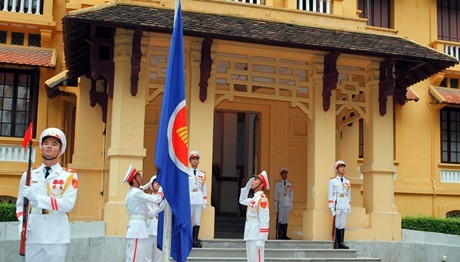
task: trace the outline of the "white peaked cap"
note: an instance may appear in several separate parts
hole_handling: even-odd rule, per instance
[[[282,173],[283,171],[288,172],[289,172],[287,167],[282,167],[279,172]]]
[[[266,171],[262,171],[258,176],[262,181],[265,189],[269,190],[270,186],[269,185],[268,175],[267,175]]]
[[[342,165],[345,166],[346,166],[345,162],[341,160],[339,160],[335,163],[334,167],[334,171],[337,172],[338,167]]]
[[[198,151],[194,150],[190,151],[189,154],[188,158],[190,161],[190,158],[195,157],[201,158],[200,157],[200,153]]]
[[[132,164],[131,164],[128,169],[126,173],[124,178],[123,183],[126,182],[131,182],[135,175],[138,171],[134,168]]]
[[[157,177],[155,174],[154,176],[152,176],[149,182],[145,185],[144,184],[144,188],[148,188],[147,187],[151,189],[153,192],[153,184]]]

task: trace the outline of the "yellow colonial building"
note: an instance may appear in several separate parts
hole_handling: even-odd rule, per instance
[[[184,34],[186,85],[189,126],[189,149],[201,151],[200,168],[207,171],[208,207],[203,213],[201,239],[217,238],[217,219],[239,217],[245,212],[238,203],[239,190],[250,176],[266,169],[272,186],[279,177],[279,168],[289,167],[289,178],[294,184],[294,207],[290,214],[289,236],[296,239],[325,240],[330,238],[331,218],[327,203],[327,183],[334,174],[333,165],[339,158],[347,163],[347,175],[352,185],[352,209],[347,225],[347,240],[401,240],[401,217],[405,215],[421,215],[437,217],[458,216],[460,212],[460,101],[458,60],[460,56],[459,6],[455,0],[396,1],[392,0],[272,0],[264,1],[182,0]],[[174,1],[3,0],[0,6],[0,198],[14,202],[21,174],[27,167],[27,154],[20,146],[24,132],[31,119],[35,124],[33,157],[37,165],[41,163],[37,138],[46,127],[58,127],[65,131],[69,145],[61,163],[79,171],[79,193],[77,203],[69,218],[75,221],[105,221],[107,235],[124,235],[127,221],[124,201],[129,185],[121,183],[126,170],[131,162],[149,178],[155,173],[154,159],[156,139],[174,15]],[[275,211],[272,207],[271,227],[275,228]],[[269,198],[273,202],[273,192],[267,191]],[[276,231],[270,230],[273,239]]]

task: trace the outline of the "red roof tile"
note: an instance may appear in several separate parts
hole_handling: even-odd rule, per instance
[[[47,49],[31,47],[15,46],[0,45],[0,63],[27,65],[39,66],[46,67],[54,67],[56,63],[56,53],[55,49]]]
[[[407,89],[406,98],[408,100],[414,100],[416,102],[421,98],[410,88]]]
[[[440,87],[432,87],[429,91],[435,99],[440,100],[439,102],[443,103],[452,104],[460,104],[460,91],[459,89]]]

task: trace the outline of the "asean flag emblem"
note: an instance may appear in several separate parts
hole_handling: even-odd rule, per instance
[[[186,103],[184,99],[177,106],[170,116],[168,123],[167,135],[168,139],[168,149],[169,155],[176,167],[185,173],[187,173],[188,159],[187,160],[188,148],[188,137],[187,116]]]

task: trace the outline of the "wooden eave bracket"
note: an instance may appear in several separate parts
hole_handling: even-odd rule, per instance
[[[105,124],[107,120],[108,95],[107,90],[107,85],[105,82],[103,86],[104,88],[103,92],[98,92],[96,89],[96,80],[91,79],[90,100],[90,106],[93,107],[97,104],[101,106],[102,114],[102,120]]]
[[[388,58],[380,63],[379,86],[379,112],[382,117],[386,114],[386,104],[388,96],[393,95],[395,87],[395,80],[393,76],[393,69],[395,64],[395,60]],[[404,94],[405,96],[405,91]]]
[[[142,56],[141,49],[141,41],[143,33],[143,31],[141,30],[135,30],[134,32],[132,44],[131,66],[131,86],[130,91],[132,96],[136,96],[138,91],[139,74],[141,67],[141,60]]]
[[[203,40],[202,45],[201,52],[200,75],[200,81],[199,85],[200,87],[199,98],[201,102],[205,102],[207,98],[207,93],[208,83],[211,73],[213,60],[211,58],[211,51],[213,40],[213,38],[209,38],[207,37]]]
[[[337,68],[337,60],[340,53],[337,51],[331,51],[330,53],[326,54],[324,58],[323,91],[323,110],[328,111],[330,107],[330,101],[332,93],[337,87],[339,74]]]
[[[114,36],[113,32],[109,38],[100,38],[96,37],[96,25],[91,25],[91,38],[86,40],[90,46],[90,73],[86,75],[91,81],[90,100],[90,104],[93,108],[96,104],[100,105],[103,113],[102,118],[103,122],[106,123],[107,117],[107,112],[108,98],[113,96],[114,74],[113,50],[114,46]],[[103,80],[103,91],[100,92],[96,90],[96,82],[99,80]],[[104,51],[108,52],[108,57],[101,61],[101,49],[105,47]]]

